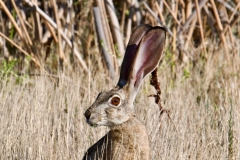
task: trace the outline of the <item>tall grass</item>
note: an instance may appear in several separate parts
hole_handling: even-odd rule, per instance
[[[166,114],[160,121],[159,116],[160,112],[158,106],[154,103],[154,99],[148,97],[148,95],[154,93],[154,89],[149,85],[149,78],[145,80],[136,99],[135,107],[137,116],[146,126],[149,136],[151,152],[151,159],[162,159],[166,160],[181,159],[210,159],[214,160],[225,159],[240,159],[240,91],[239,89],[240,85],[239,68],[240,64],[239,55],[233,58],[232,64],[228,65],[218,57],[222,54],[219,54],[217,59],[211,58],[206,62],[200,61],[196,64],[188,67],[189,74],[186,78],[184,72],[185,68],[181,67],[176,67],[176,79],[172,78],[170,63],[164,59],[158,71],[162,92],[162,104],[165,109],[170,110],[170,120]],[[95,99],[99,91],[104,90],[108,90],[115,86],[117,78],[113,81],[106,78],[107,76],[101,68],[98,72],[93,71],[90,81],[85,73],[80,73],[66,77],[60,75],[58,81],[42,76],[30,77],[25,77],[20,83],[16,83],[16,78],[12,76],[1,80],[0,95],[0,159],[81,159],[87,148],[93,144],[107,132],[108,128],[104,127],[99,127],[93,128],[87,125],[84,118],[83,113]],[[90,90],[87,88],[90,84]]]
[[[117,77],[113,80],[109,79],[104,61],[95,31],[97,26],[94,22],[92,7],[101,6],[92,1],[78,0],[72,4],[68,1],[39,1],[38,5],[48,17],[56,21],[56,18],[60,20],[60,29],[64,31],[65,38],[72,39],[72,43],[68,44],[56,35],[57,31],[51,26],[49,20],[38,15],[36,8],[23,1],[6,1],[0,1],[0,62],[0,159],[81,159],[87,149],[108,131],[107,127],[92,128],[85,123],[84,112],[93,102],[100,90],[108,90],[116,85]],[[134,4],[129,1],[114,1],[116,12],[124,42],[128,39],[133,29],[140,23],[148,23],[154,26],[161,23],[168,28],[165,55],[158,71],[162,94],[162,105],[165,109],[170,111],[170,118],[165,114],[160,118],[159,108],[148,95],[156,93],[150,85],[148,77],[144,82],[135,103],[137,117],[146,125],[149,136],[151,151],[151,159],[209,159],[213,160],[226,159],[240,159],[240,83],[239,26],[239,1],[228,1],[224,3],[217,1],[178,1],[159,1],[149,0]],[[112,53],[121,51],[115,39],[111,44],[115,47],[110,55],[117,59],[114,62],[117,74],[118,63],[123,57]],[[65,58],[61,72],[61,61],[63,57],[59,55],[61,48]],[[53,11],[54,7],[58,8],[59,15],[55,16]],[[84,72],[84,63],[88,67],[89,73]],[[106,12],[107,19],[110,13]],[[40,70],[38,66],[44,67]],[[196,14],[197,6],[199,10]],[[62,42],[62,47],[58,45]]]

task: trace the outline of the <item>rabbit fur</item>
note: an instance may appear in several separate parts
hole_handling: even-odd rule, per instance
[[[88,149],[83,158],[83,160],[99,160],[97,159],[110,160],[114,159],[121,160],[131,160],[136,159],[147,160],[150,158],[149,153],[149,144],[147,131],[143,123],[136,118],[133,104],[141,83],[144,77],[155,69],[157,68],[163,50],[165,39],[165,29],[161,27],[154,27],[144,24],[137,27],[133,32],[129,41],[120,71],[120,77],[117,86],[109,91],[99,93],[99,94],[94,103],[86,110],[85,115],[88,124],[92,126],[107,126],[111,129],[108,133],[92,146]]]

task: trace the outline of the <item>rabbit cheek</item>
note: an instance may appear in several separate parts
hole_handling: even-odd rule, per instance
[[[95,106],[91,108],[91,115],[87,121],[90,125],[104,126],[108,125],[107,124],[108,119],[105,111],[106,107],[106,106],[104,103],[103,105]]]
[[[105,110],[108,123],[109,126],[112,126],[121,124],[125,122],[129,119],[128,115],[126,115],[125,111],[121,109],[117,108],[109,107],[110,108],[106,108]]]
[[[106,108],[105,111],[107,122],[109,126],[116,125],[116,121],[115,123],[116,119],[116,109],[112,107],[108,107],[110,108]]]
[[[105,109],[106,118],[108,119],[112,119],[114,117],[115,113],[115,109],[114,109],[111,107]]]

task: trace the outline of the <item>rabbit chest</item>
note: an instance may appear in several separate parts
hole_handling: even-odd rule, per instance
[[[148,160],[149,158],[149,146],[148,137],[145,126],[139,120],[134,117],[123,123],[123,124],[112,127],[107,136],[108,136],[107,147],[107,155],[106,153],[103,159],[118,159],[131,160],[135,159]]]

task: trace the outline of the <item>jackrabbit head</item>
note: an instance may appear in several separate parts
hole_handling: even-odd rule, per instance
[[[100,125],[109,126],[109,127],[121,124],[125,122],[131,118],[131,116],[134,116],[134,107],[133,103],[142,81],[145,76],[156,68],[160,60],[164,45],[166,33],[164,28],[158,26],[154,27],[145,24],[137,27],[133,32],[130,39],[126,49],[125,55],[123,60],[120,73],[120,77],[116,87],[109,91],[100,93],[93,104],[86,110],[85,115],[87,122],[91,125]]]

